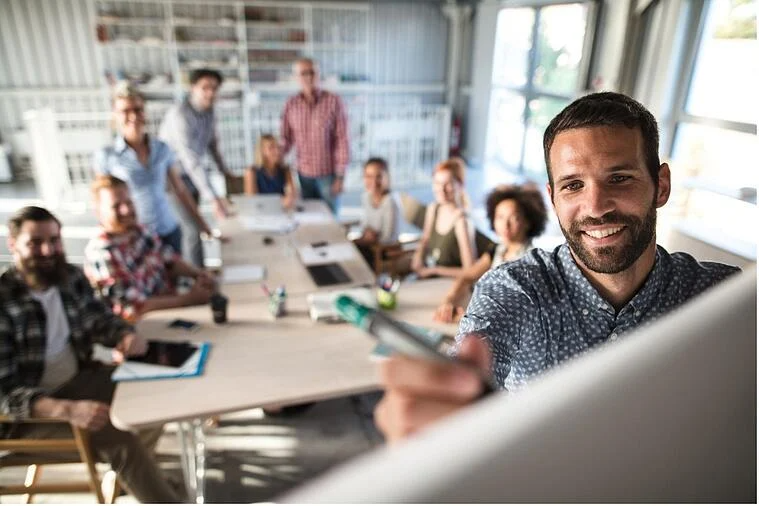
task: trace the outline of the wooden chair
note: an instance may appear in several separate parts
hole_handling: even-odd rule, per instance
[[[104,477],[102,483],[96,468],[96,460],[89,442],[88,431],[72,426],[73,438],[63,439],[0,439],[0,469],[10,467],[27,467],[27,472],[24,484],[0,485],[0,496],[7,495],[24,494],[23,503],[31,503],[34,494],[46,493],[62,493],[91,492],[95,494],[100,504],[113,504],[119,492],[119,485],[114,472],[110,470]],[[68,481],[42,484],[38,483],[42,466],[54,464],[72,464],[75,463],[84,463],[87,470],[87,480],[74,482]],[[14,422],[17,423],[65,423],[65,420],[33,418]],[[0,415],[0,423],[7,423],[12,421],[9,417]],[[108,488],[107,493],[103,493],[103,488]]]

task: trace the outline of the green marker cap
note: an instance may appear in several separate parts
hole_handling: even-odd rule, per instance
[[[361,304],[351,297],[346,295],[339,295],[335,302],[335,306],[339,316],[348,322],[361,328],[369,327],[369,315],[375,312],[373,309]]]

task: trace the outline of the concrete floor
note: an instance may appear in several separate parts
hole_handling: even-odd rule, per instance
[[[383,442],[372,421],[372,410],[380,394],[366,394],[317,403],[304,413],[290,417],[266,417],[260,408],[222,416],[218,427],[206,430],[207,464],[206,503],[238,503],[267,502],[302,483],[319,475],[336,465],[368,451]],[[175,424],[167,424],[156,448],[157,459],[168,479],[175,484],[182,484],[182,476],[179,464],[179,449]],[[41,484],[48,480],[81,480],[85,477],[83,464],[49,466],[42,470]],[[95,503],[94,494],[42,494],[34,497],[34,502],[49,504]],[[23,482],[24,472],[22,468],[0,469],[0,483]],[[2,496],[2,503],[17,503],[22,499],[18,496]],[[134,496],[124,495],[118,498],[117,503],[135,503]],[[108,470],[104,464],[101,469]]]

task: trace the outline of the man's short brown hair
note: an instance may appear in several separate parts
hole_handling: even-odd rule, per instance
[[[19,234],[24,222],[29,221],[37,222],[54,221],[60,228],[62,224],[51,212],[44,208],[35,206],[27,206],[20,209],[9,219],[8,224],[9,236],[15,239]]]
[[[102,174],[95,177],[91,184],[91,193],[92,197],[95,202],[99,202],[99,194],[102,189],[114,189],[120,187],[128,187],[126,182],[112,175]]]

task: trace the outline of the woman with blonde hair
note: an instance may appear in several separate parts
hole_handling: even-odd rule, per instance
[[[260,135],[255,147],[254,165],[247,168],[244,174],[244,192],[249,195],[262,194],[282,194],[282,204],[285,209],[291,209],[297,199],[297,195],[290,169],[282,163],[279,145],[275,137],[269,134]]]
[[[422,238],[412,260],[412,268],[420,278],[436,276],[455,277],[461,274],[463,270],[474,263],[474,254],[473,226],[466,213],[467,199],[464,190],[464,165],[460,159],[450,159],[438,164],[435,168],[433,176],[433,193],[436,200],[426,208]]]

